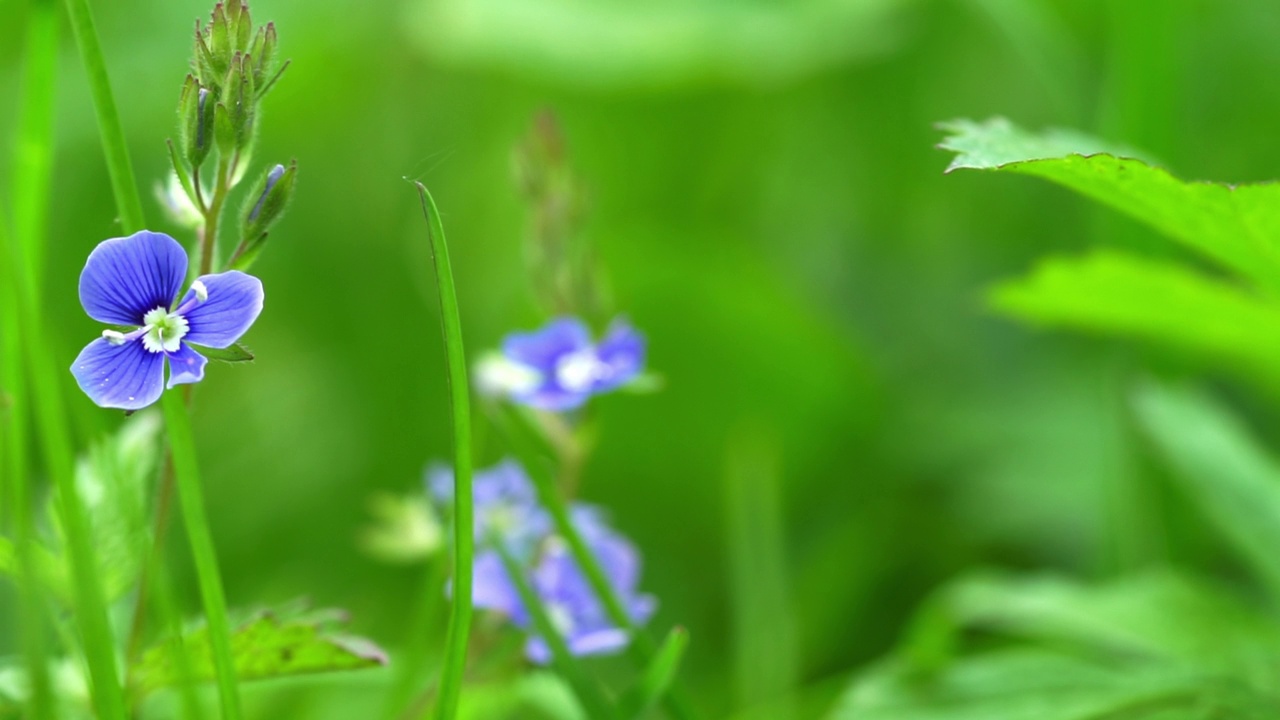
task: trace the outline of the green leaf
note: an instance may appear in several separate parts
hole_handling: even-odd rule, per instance
[[[327,672],[355,670],[381,666],[387,662],[385,653],[370,641],[338,632],[334,627],[336,618],[342,615],[339,610],[301,615],[262,612],[237,628],[231,635],[232,656],[237,678],[246,681]],[[190,658],[195,679],[210,682],[214,675],[207,628],[203,626],[182,638],[182,650],[170,642],[148,649],[134,666],[132,675],[137,693],[145,694],[160,688],[176,684],[179,680],[174,652],[185,651]]]
[[[947,170],[968,169],[1011,171],[1039,176],[1062,185],[1144,222],[1190,249],[1254,281],[1270,292],[1280,292],[1280,189],[1280,184],[1232,185],[1181,181],[1165,170],[1130,156],[1136,154],[1078,133],[1058,130],[1037,134],[1026,133],[1000,117],[981,124],[962,119],[941,125],[949,134],[940,147],[958,153]]]
[[[134,414],[111,436],[95,443],[76,463],[75,484],[89,519],[93,549],[99,565],[104,595],[109,602],[118,598],[135,585],[149,546],[148,500],[151,481],[158,469],[160,420],[156,413],[147,411]],[[56,508],[59,496],[56,492],[49,500],[48,511],[58,547],[65,547],[66,542]]]
[[[249,350],[238,342],[226,348],[212,348],[204,346],[192,345],[198,352],[211,360],[230,363],[252,361],[256,358]]]
[[[997,309],[1031,322],[1127,335],[1166,343],[1235,364],[1256,377],[1266,378],[1280,387],[1280,374],[1275,358],[1280,357],[1280,307],[1237,285],[1215,279],[1173,263],[1145,259],[1112,251],[1103,251],[1084,258],[1055,258],[1044,261],[1030,276],[997,285],[989,296]]]
[[[39,581],[66,607],[70,607],[72,601],[70,581],[63,562],[57,555],[38,542],[32,541],[31,548],[32,556]],[[8,538],[0,537],[0,575],[10,576],[16,584],[21,578],[21,570],[15,547]]]
[[[920,679],[899,663],[888,662],[859,679],[830,714],[827,720],[1206,720],[1213,717],[1237,720],[1263,720],[1280,716],[1280,700],[1243,688],[1233,682],[1164,668],[1138,668],[1112,665],[1038,649],[1014,649],[988,653],[963,660],[935,676]]]
[[[1280,668],[1280,627],[1275,618],[1212,585],[1174,574],[1159,572],[1124,578],[1104,585],[1088,586],[1060,576],[1013,577],[985,574],[964,578],[943,592],[941,605],[954,633],[972,629],[1055,646],[1104,659],[1140,660],[1170,668],[1236,678],[1261,690],[1271,688]]]
[[[1280,495],[1280,465],[1237,418],[1207,395],[1190,389],[1170,387],[1152,383],[1143,386],[1135,396],[1135,406],[1140,423],[1158,450],[1172,466],[1184,491],[1268,585],[1275,597],[1280,598]]]

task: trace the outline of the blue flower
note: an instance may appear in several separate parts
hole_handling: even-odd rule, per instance
[[[549,514],[538,504],[534,487],[522,467],[514,460],[505,460],[493,467],[476,471],[473,480],[473,502],[475,537],[482,542],[491,537],[499,537],[512,552],[522,556],[531,552],[538,542],[550,532],[552,524]],[[447,510],[454,496],[454,474],[446,465],[436,464],[427,469],[427,482],[430,493],[439,506]]]
[[[624,321],[615,321],[600,343],[593,343],[588,328],[579,319],[561,318],[532,333],[511,334],[504,340],[501,358],[482,365],[479,378],[481,387],[495,393],[507,395],[516,401],[537,408],[558,411],[570,410],[579,407],[593,395],[611,391],[634,379],[643,369],[645,358],[645,338]]]
[[[237,271],[200,276],[177,303],[189,263],[181,244],[165,234],[143,231],[130,236],[103,241],[90,253],[79,281],[79,298],[87,314],[98,322],[136,328],[128,333],[107,329],[81,352],[70,369],[81,389],[100,407],[136,410],[154,403],[163,392],[166,359],[170,367],[167,387],[202,381],[207,360],[188,343],[221,349],[231,346],[246,332],[261,312],[264,294],[260,280]]]

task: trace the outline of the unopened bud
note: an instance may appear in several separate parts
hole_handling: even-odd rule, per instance
[[[259,184],[257,194],[249,196],[256,198],[255,202],[247,208],[243,222],[244,231],[243,236],[248,242],[254,242],[268,230],[270,225],[281,216],[293,194],[296,171],[296,163],[292,163],[288,168],[282,165],[276,165],[267,172]]]

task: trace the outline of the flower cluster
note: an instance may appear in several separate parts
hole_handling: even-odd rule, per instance
[[[551,658],[547,642],[534,631],[532,618],[493,543],[499,543],[527,569],[530,584],[574,655],[606,654],[624,648],[630,640],[625,630],[614,625],[564,540],[554,533],[551,517],[538,502],[532,483],[519,463],[509,460],[475,474],[473,488],[476,536],[481,546],[473,565],[473,605],[506,615],[515,625],[532,633],[526,645],[526,656],[535,663],[548,664]],[[657,606],[653,597],[639,593],[640,558],[634,546],[609,526],[601,510],[585,503],[572,503],[570,510],[575,529],[581,534],[636,624],[645,622]],[[433,499],[444,508],[452,501],[453,479],[451,470],[437,466],[428,471],[428,486]]]
[[[644,337],[623,320],[615,321],[602,339],[594,344],[589,330],[583,322],[575,318],[559,318],[534,332],[510,334],[504,341],[501,355],[488,356],[477,366],[477,382],[481,391],[491,395],[509,398],[519,403],[544,410],[563,411],[577,409],[593,396],[614,390],[634,380],[643,370],[646,351]]]
[[[127,327],[127,331],[108,329],[81,351],[70,369],[81,389],[100,407],[136,410],[154,403],[164,391],[164,365],[170,365],[168,387],[202,381],[207,358],[193,348],[193,344],[218,349],[229,348],[248,330],[263,309],[263,285],[257,278],[238,271],[204,275],[192,282],[187,294],[177,299],[188,270],[187,253],[177,241],[165,234],[143,231],[127,237],[107,240],[99,244],[88,258],[79,283],[79,298],[87,314],[98,322]]]

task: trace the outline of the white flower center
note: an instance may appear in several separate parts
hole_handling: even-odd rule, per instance
[[[608,365],[600,361],[593,348],[586,348],[566,355],[557,362],[555,371],[558,382],[565,389],[571,392],[584,392],[590,389],[595,382],[608,377],[610,370]]]
[[[541,381],[541,374],[533,368],[511,361],[499,354],[490,354],[482,357],[475,367],[477,386],[481,393],[490,396],[498,396],[531,392],[537,388]]]
[[[170,313],[165,307],[157,307],[144,315],[144,326],[145,332],[141,338],[145,349],[151,352],[174,352],[179,349],[181,340],[189,330],[189,324],[185,318],[175,313]]]

